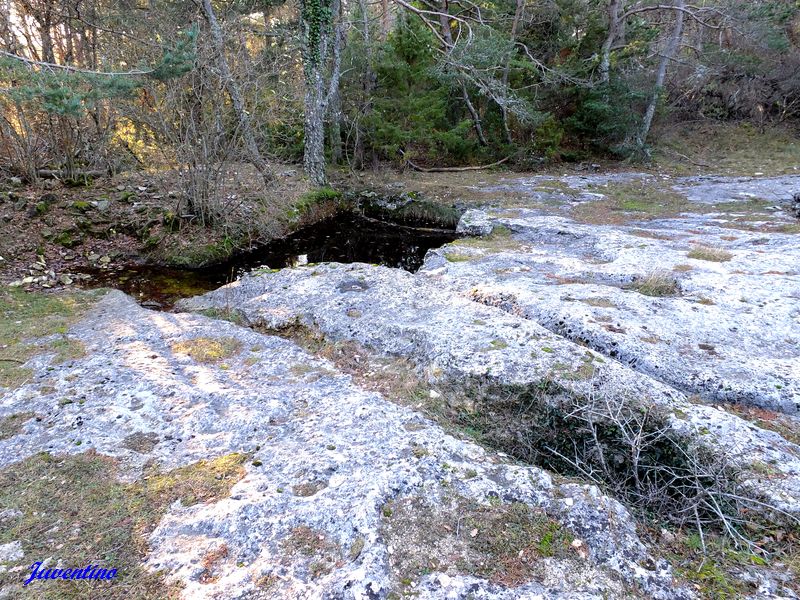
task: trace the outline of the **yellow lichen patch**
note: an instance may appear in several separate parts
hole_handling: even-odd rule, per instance
[[[242,345],[240,341],[234,338],[226,337],[217,338],[199,337],[175,343],[172,347],[173,352],[186,355],[198,362],[205,363],[215,363],[239,353]]]
[[[242,463],[246,456],[235,454],[201,462],[165,473],[151,472],[139,482],[125,483],[118,480],[118,465],[115,459],[90,451],[82,454],[58,456],[42,453],[0,470],[0,509],[8,509],[13,514],[0,530],[0,544],[20,541],[25,557],[7,564],[10,570],[20,566],[23,570],[3,580],[14,598],[42,598],[45,593],[61,599],[72,600],[86,598],[86,581],[72,580],[35,581],[23,588],[21,582],[32,561],[51,557],[51,566],[81,569],[91,564],[118,571],[112,585],[103,586],[102,597],[109,600],[133,598],[145,600],[161,600],[179,597],[179,589],[167,584],[159,573],[150,573],[143,566],[147,548],[147,537],[174,501],[180,499],[186,504],[223,498],[243,475]]]
[[[453,242],[446,248],[472,248],[481,250],[487,253],[497,253],[508,251],[520,250],[523,246],[518,240],[514,238],[511,230],[501,225],[494,227],[490,235],[479,237],[467,237],[459,239]]]
[[[614,302],[609,299],[605,297],[589,297],[591,298],[580,299],[580,303],[581,302],[590,306],[605,308],[617,308],[617,306]]]
[[[245,473],[243,465],[248,456],[238,453],[233,453],[211,460],[205,460],[161,474],[149,475],[141,492],[156,505],[168,499],[170,503],[179,498],[184,506],[216,500],[226,496],[233,484],[242,478]]]
[[[474,255],[469,254],[465,254],[451,249],[447,249],[445,252],[445,257],[448,262],[466,262],[480,257],[479,253]]]

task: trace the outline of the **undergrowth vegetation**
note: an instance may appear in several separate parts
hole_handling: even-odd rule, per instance
[[[723,598],[731,590],[751,589],[730,580],[738,565],[784,565],[799,576],[795,547],[800,539],[800,528],[791,517],[759,499],[757,490],[744,484],[741,468],[721,454],[713,452],[696,437],[675,430],[663,408],[642,406],[635,398],[611,399],[598,394],[578,396],[549,379],[536,386],[501,386],[478,379],[458,384],[439,384],[434,391],[410,361],[379,356],[352,342],[329,342],[320,333],[299,325],[272,332],[292,339],[309,350],[334,362],[338,369],[353,376],[359,386],[382,393],[388,398],[421,411],[451,432],[468,437],[526,463],[537,465],[571,479],[592,482],[627,506],[645,529],[658,539],[660,530],[670,541],[654,541],[680,568],[681,575],[693,583],[705,598]]]

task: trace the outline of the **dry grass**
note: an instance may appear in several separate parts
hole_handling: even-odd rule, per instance
[[[782,413],[778,413],[764,408],[734,404],[725,405],[725,410],[753,423],[758,427],[778,433],[787,440],[795,444],[800,445],[800,424],[797,419],[788,416]]]
[[[290,556],[304,556],[308,561],[308,568],[311,578],[317,578],[327,574],[343,564],[341,548],[327,537],[324,532],[315,530],[305,525],[301,525],[292,529],[289,536],[282,543],[283,550]]]
[[[636,221],[649,220],[675,216],[682,212],[696,209],[685,196],[674,190],[667,183],[648,178],[634,181],[612,182],[607,185],[590,187],[591,191],[604,194],[607,198],[578,204],[571,209],[571,215],[576,221],[590,224],[607,225],[623,225]],[[633,235],[657,239],[665,239],[661,233],[638,229],[632,231]]]
[[[59,562],[67,568],[83,568],[89,563],[117,569],[118,575],[113,584],[103,588],[102,597],[108,600],[135,598],[142,600],[164,600],[178,597],[179,589],[166,584],[160,574],[147,571],[142,565],[147,549],[147,536],[173,502],[180,499],[184,506],[223,498],[244,473],[241,465],[246,456],[235,454],[201,462],[165,473],[152,471],[140,481],[129,484],[119,482],[115,459],[90,451],[79,455],[57,456],[43,453],[14,464],[0,471],[0,510],[18,510],[21,515],[8,521],[0,531],[0,544],[20,539],[25,554],[24,558],[8,567],[20,566],[27,570],[33,561],[52,557],[53,565]],[[67,580],[33,583],[25,588],[21,587],[22,573],[0,574],[0,585],[7,584],[14,598],[43,598],[45,593],[66,600],[87,598],[85,582]]]
[[[653,139],[658,141],[654,156],[659,170],[669,170],[677,175],[706,174],[710,172],[726,175],[753,175],[758,172],[767,175],[796,174],[794,167],[800,166],[800,142],[790,128],[765,128],[763,132],[750,123],[723,123],[716,121],[697,123],[676,123],[666,124],[654,132]],[[708,165],[693,164],[685,156],[694,162]]]
[[[730,260],[734,257],[732,253],[722,249],[706,246],[698,245],[686,254],[688,258],[716,262],[725,262]]]
[[[102,292],[83,292],[77,291],[58,294],[31,293],[12,288],[2,288],[0,292],[0,387],[17,387],[26,381],[33,373],[21,365],[35,355],[46,353],[55,353],[54,363],[82,357],[84,351],[80,342],[67,335],[69,326],[78,321],[93,304]]]
[[[421,497],[404,498],[387,503],[383,508],[382,530],[387,542],[395,549],[390,558],[391,566],[401,590],[410,589],[424,575],[432,571],[443,571],[481,577],[505,586],[517,586],[534,579],[540,570],[540,561],[544,558],[554,557],[563,559],[577,556],[570,546],[573,538],[557,521],[523,503],[503,503],[499,501],[484,505],[460,496],[455,496],[435,504]]]
[[[215,583],[218,579],[216,572],[217,568],[222,561],[228,557],[228,548],[226,544],[223,544],[207,552],[204,556],[202,561],[203,571],[199,577],[199,581],[204,584]]]
[[[355,383],[363,389],[379,393],[389,399],[404,405],[416,405],[427,400],[430,386],[426,385],[411,362],[401,358],[379,356],[354,342],[330,342],[319,332],[300,325],[275,330],[261,330],[266,333],[290,339],[313,354],[331,361],[338,370],[353,377]]]
[[[663,297],[676,296],[681,292],[678,283],[675,278],[665,271],[657,270],[636,279],[627,287],[645,295],[655,297]]]
[[[7,439],[16,435],[21,432],[23,426],[26,422],[35,417],[35,414],[31,412],[23,412],[6,416],[0,418],[0,440]]]
[[[635,229],[628,232],[632,235],[639,237],[650,239],[665,240],[671,240],[675,239],[674,236],[657,231],[653,230]]]

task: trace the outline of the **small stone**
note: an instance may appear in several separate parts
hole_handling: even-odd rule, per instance
[[[571,547],[575,550],[582,559],[588,559],[588,552],[585,544],[582,540],[578,539],[574,539],[571,543]]]
[[[671,544],[675,541],[676,537],[673,533],[663,528],[660,531],[660,535],[661,541],[665,544]]]

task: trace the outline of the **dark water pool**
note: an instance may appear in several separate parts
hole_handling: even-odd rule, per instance
[[[457,238],[453,230],[404,226],[348,213],[299,231],[284,239],[274,241],[248,253],[236,257],[225,264],[199,270],[185,270],[146,266],[117,269],[87,271],[91,278],[83,284],[88,287],[112,287],[128,293],[144,304],[169,309],[178,299],[204,293],[234,280],[244,273],[258,267],[283,268],[306,262],[365,262],[416,271],[421,265],[428,249],[436,248]]]

